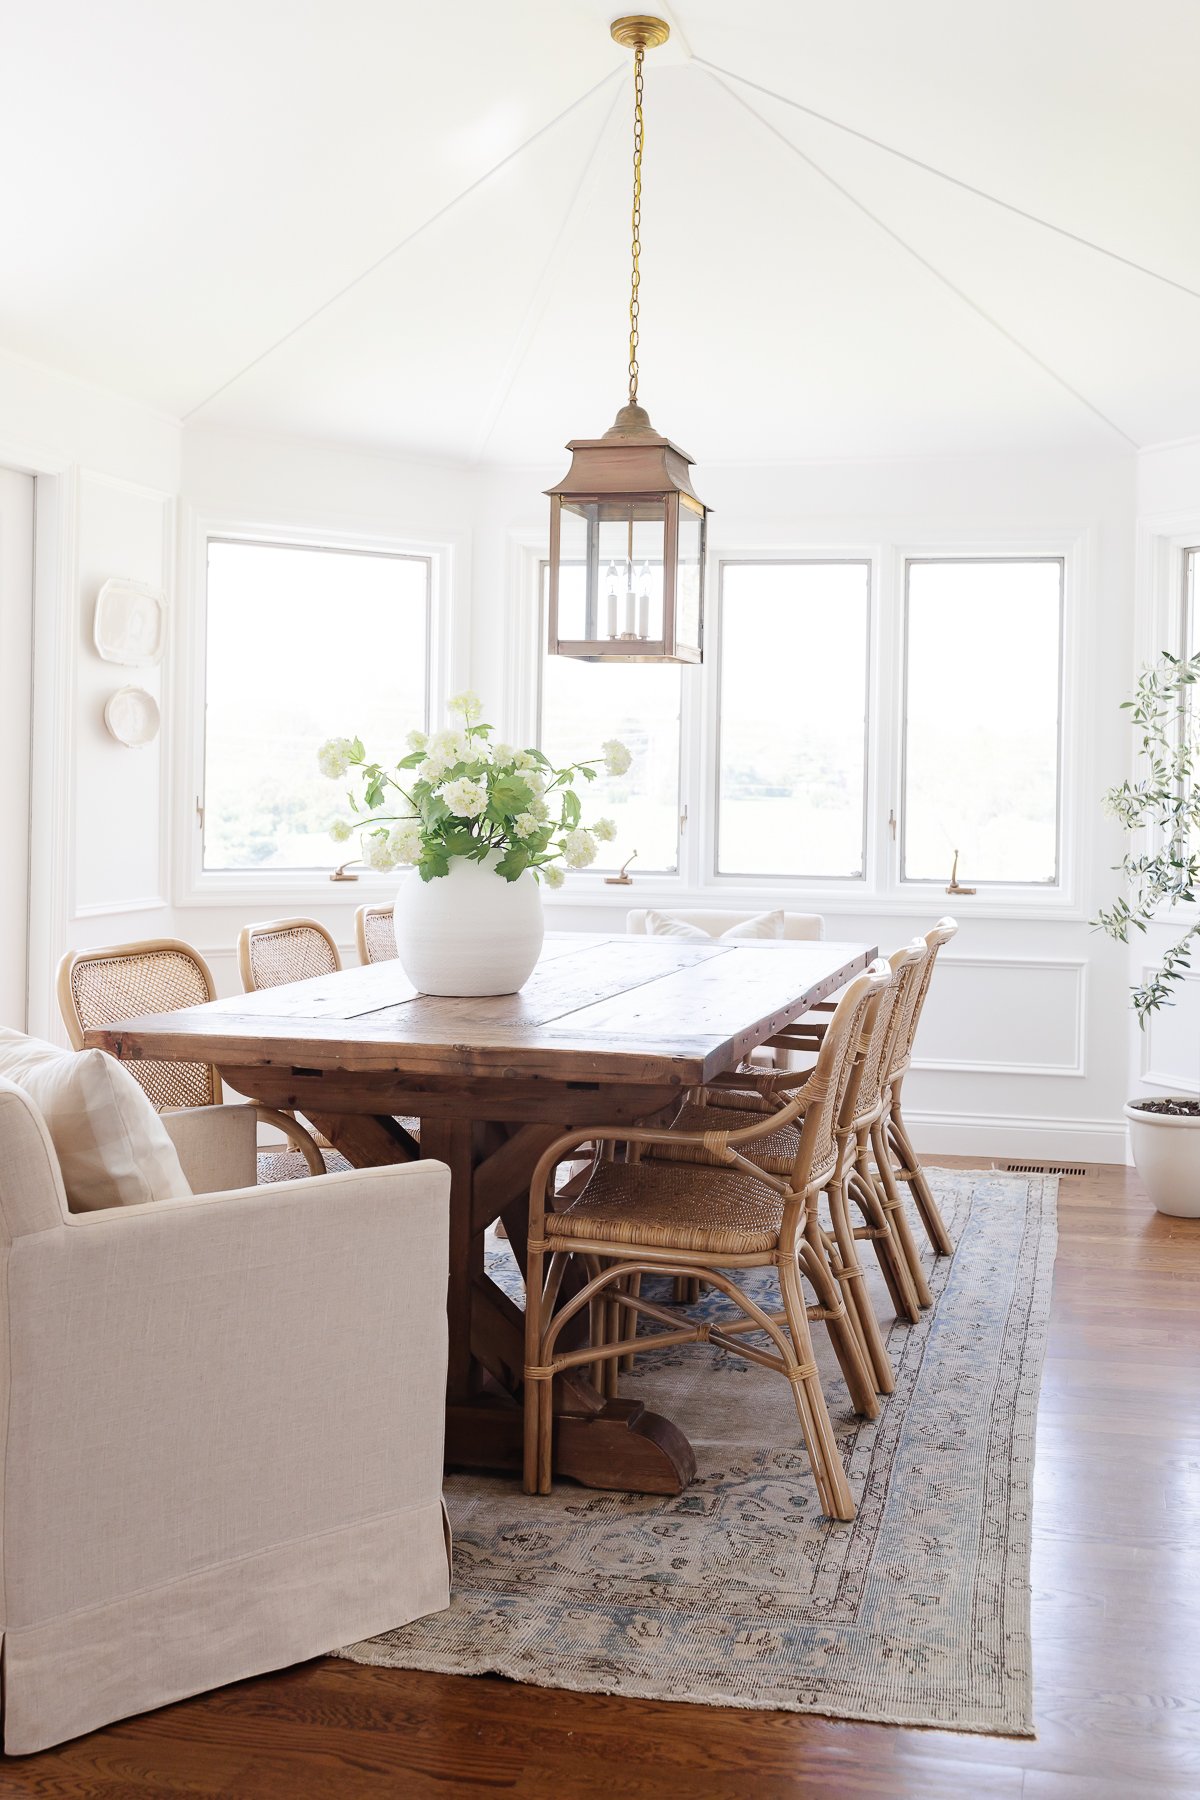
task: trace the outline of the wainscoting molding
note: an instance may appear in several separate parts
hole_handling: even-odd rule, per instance
[[[1151,1015],[1145,1031],[1139,1031],[1140,1079],[1145,1085],[1176,1093],[1200,1093],[1200,971],[1183,975],[1176,1005]],[[1180,1045],[1172,1047],[1168,1040],[1172,1037],[1181,1039],[1190,1057],[1185,1065],[1177,1054]],[[1137,979],[1144,981],[1154,972],[1157,965],[1144,964]],[[1183,1072],[1172,1072],[1172,1063],[1179,1061]]]
[[[1001,970],[1011,977],[1026,969],[1038,977],[1023,1006],[1018,996],[1011,1016],[1019,1028],[1027,1028],[1028,1042],[1017,1055],[1004,1060],[939,1054],[914,1057],[914,1070],[1001,1075],[1029,1075],[1082,1078],[1086,1075],[1086,958],[1056,958],[940,955],[922,1032],[924,1042],[936,1041],[940,1013],[951,997],[958,1016],[970,1016],[969,981],[957,979],[961,971],[974,969]],[[1051,970],[1067,971],[1072,979],[1063,985],[1064,1013],[1069,1022],[1067,1054],[1058,1060],[1043,1060],[1046,1040],[1046,977]],[[994,1012],[987,1007],[989,1030],[996,1024]]]

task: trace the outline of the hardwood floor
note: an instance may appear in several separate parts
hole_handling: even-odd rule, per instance
[[[1200,1794],[1200,1223],[1155,1216],[1127,1170],[1108,1168],[1062,1181],[1051,1337],[1039,1412],[1033,1566],[1036,1742],[833,1722],[812,1716],[701,1708],[540,1690],[495,1680],[435,1676],[323,1661],[243,1684],[105,1730],[39,1756],[0,1762],[0,1795],[53,1795],[58,1800],[139,1800],[149,1796],[294,1797],[299,1800],[508,1792],[523,1796],[599,1795],[611,1800],[684,1792],[708,1800],[802,1796],[807,1800],[1189,1800]]]

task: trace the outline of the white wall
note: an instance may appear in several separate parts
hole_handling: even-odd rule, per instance
[[[710,541],[717,555],[907,545],[1073,539],[1080,543],[1077,665],[1072,671],[1081,741],[1075,745],[1079,859],[1070,908],[1006,910],[986,897],[950,899],[935,889],[922,912],[954,911],[963,929],[946,957],[921,1042],[919,1063],[908,1088],[912,1116],[926,1148],[985,1154],[1123,1160],[1124,1136],[1120,1113],[1128,1082],[1124,955],[1088,926],[1097,906],[1112,898],[1118,841],[1099,809],[1099,795],[1126,770],[1127,732],[1117,707],[1127,690],[1132,653],[1135,473],[1132,456],[991,458],[799,465],[795,468],[701,467],[696,486],[713,510]],[[519,730],[522,683],[510,676],[524,544],[545,536],[547,505],[540,492],[562,473],[557,465],[491,475],[483,485],[476,535],[476,585],[472,638],[474,683],[508,734]],[[827,935],[893,948],[926,923],[910,909],[885,911],[863,898],[839,906],[823,901]],[[648,883],[624,890],[589,889],[587,904],[550,901],[547,914],[561,928],[619,928],[628,905],[654,903]],[[694,885],[675,891],[677,904],[719,904]]]
[[[122,575],[164,586],[173,602],[174,500],[178,484],[180,431],[171,420],[120,398],[0,352],[0,462],[36,476],[35,663],[30,1028],[61,1036],[52,990],[53,966],[66,947],[161,933],[170,924],[166,800],[170,753],[170,722],[155,744],[137,752],[120,747],[104,731],[101,714],[108,694],[134,682],[162,697],[170,663],[161,669],[135,670],[100,661],[91,642],[92,616],[99,585],[109,576]]]

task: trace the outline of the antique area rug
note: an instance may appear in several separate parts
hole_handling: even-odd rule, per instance
[[[513,1480],[459,1474],[446,1479],[446,1497],[455,1536],[454,1591],[450,1610],[339,1652],[364,1664],[467,1674],[494,1673],[535,1685],[689,1702],[818,1712],[845,1718],[1033,1736],[1030,1629],[1030,1507],[1036,1414],[1056,1241],[1056,1179],[992,1171],[929,1171],[957,1248],[954,1258],[928,1261],[935,1304],[914,1327],[893,1323],[888,1342],[898,1385],[873,1423],[853,1416],[822,1326],[813,1328],[826,1390],[859,1511],[851,1525],[821,1518],[787,1385],[780,1377],[712,1347],[690,1346],[643,1358],[621,1386],[684,1428],[698,1452],[698,1479],[674,1499],[604,1494],[562,1480],[549,1498],[526,1497]],[[520,1277],[496,1245],[494,1269],[520,1297]]]

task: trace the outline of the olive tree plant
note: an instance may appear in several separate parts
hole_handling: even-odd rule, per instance
[[[1093,923],[1119,942],[1129,944],[1131,931],[1144,933],[1171,906],[1195,906],[1200,888],[1200,789],[1194,776],[1200,751],[1200,720],[1194,691],[1200,679],[1200,653],[1185,660],[1165,651],[1141,672],[1133,698],[1122,703],[1139,738],[1139,771],[1104,795],[1104,805],[1129,833],[1129,846],[1117,867],[1124,876],[1126,891],[1109,909],[1101,909]],[[1194,940],[1200,937],[1200,911],[1186,925],[1146,979],[1132,988],[1132,1004],[1142,1030],[1154,1012],[1175,1000],[1174,989],[1189,968]]]

